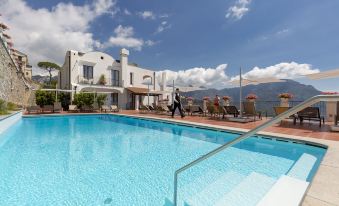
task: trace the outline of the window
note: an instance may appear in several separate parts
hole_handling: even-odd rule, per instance
[[[118,105],[118,93],[112,93],[111,95],[112,105]]]
[[[93,66],[91,66],[83,65],[83,77],[86,79],[93,79]]]
[[[131,71],[130,76],[130,85],[133,85],[133,73]]]
[[[119,86],[119,70],[112,70],[112,77],[111,75],[112,79],[112,86]]]

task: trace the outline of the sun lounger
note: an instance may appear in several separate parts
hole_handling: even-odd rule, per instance
[[[282,114],[284,112],[285,112],[291,108],[292,107],[282,107],[278,106],[280,107],[273,107],[274,111],[276,116]],[[289,119],[293,119],[294,124],[295,124],[297,119],[297,115],[293,115],[289,116]]]
[[[225,114],[234,115],[232,116],[237,117],[239,116],[239,112],[237,108],[235,107],[237,106],[224,106]]]
[[[93,110],[94,112],[93,107],[87,105],[83,105],[80,110],[83,112],[93,112]]]
[[[249,117],[253,117],[254,119],[255,122],[256,120],[257,115],[259,119],[262,119],[261,114],[261,112],[256,111],[256,108],[254,102],[243,102],[243,115]]]
[[[40,106],[30,106],[26,108],[26,109],[28,113],[28,114],[33,113],[40,113],[41,111],[41,110]]]
[[[110,107],[107,105],[103,105],[101,108],[102,111],[105,112],[110,111]]]
[[[76,105],[69,105],[68,113],[69,112],[78,112],[79,110]]]
[[[320,128],[322,124],[325,121],[323,116],[320,116],[320,111],[318,107],[308,107],[298,112],[297,115],[300,121],[300,124],[302,124],[304,119],[311,121],[319,121],[319,126]]]
[[[119,109],[117,105],[111,105],[111,111],[114,112],[119,112]]]
[[[59,112],[59,114],[62,110],[62,106],[60,102],[56,102],[54,103],[53,112]]]
[[[42,107],[42,111],[43,113],[48,112],[53,113],[54,109],[54,106],[52,105],[45,105]]]

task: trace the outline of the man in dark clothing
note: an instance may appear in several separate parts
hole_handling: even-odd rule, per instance
[[[174,114],[176,110],[176,108],[178,108],[181,116],[183,119],[184,115],[182,109],[181,101],[179,91],[179,90],[177,87],[174,98],[174,103],[172,111],[172,119],[174,116]]]

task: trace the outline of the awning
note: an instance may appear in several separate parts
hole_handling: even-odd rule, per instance
[[[158,92],[160,91],[152,91],[151,89],[149,92],[147,88],[133,87],[128,87],[127,90],[128,90],[134,94],[137,95],[144,95],[144,96],[148,95],[148,92],[150,96],[157,96],[162,94]]]

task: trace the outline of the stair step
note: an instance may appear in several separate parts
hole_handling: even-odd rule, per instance
[[[307,180],[307,178],[315,163],[317,159],[317,158],[309,154],[304,153],[293,166],[290,170],[287,175],[301,180]]]
[[[234,205],[235,206],[247,206],[256,205],[256,203],[260,201],[263,196],[269,191],[276,181],[276,179],[256,172],[253,172],[248,176],[239,184],[232,190],[219,199],[214,206],[226,206],[224,205],[230,206]]]
[[[207,186],[202,191],[187,199],[187,205],[194,206],[204,206],[213,205],[213,202],[217,201],[223,194],[227,193],[232,190],[232,188],[241,182],[246,176],[239,173],[232,171],[230,171],[225,173],[221,176],[215,181]]]
[[[257,205],[258,206],[273,206],[271,205],[278,206],[298,206],[302,200],[303,196],[306,191],[309,184],[308,182],[287,176],[283,175],[274,185],[270,190],[261,200]]]
[[[196,194],[200,191],[202,190],[217,179],[225,173],[222,172],[214,169],[210,169],[202,175],[196,178],[191,182],[179,188],[179,193],[180,193],[182,197],[188,197],[193,195],[191,194]]]

